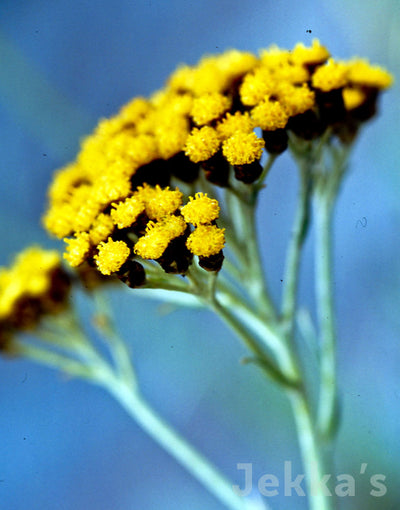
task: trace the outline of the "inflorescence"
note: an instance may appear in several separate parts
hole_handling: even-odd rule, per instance
[[[44,250],[36,246],[32,246],[19,253],[10,267],[0,267],[0,349],[6,348],[15,333],[19,330],[31,330],[36,326],[44,315],[57,313],[65,308],[68,304],[68,299],[71,281],[61,264],[61,258],[57,251],[51,250]]]
[[[235,179],[250,185],[262,175],[260,160],[264,152],[279,154],[286,149],[291,135],[304,140],[314,140],[329,130],[342,143],[349,143],[354,139],[361,124],[375,114],[377,97],[380,91],[390,86],[392,79],[389,73],[358,58],[345,62],[334,60],[324,46],[315,40],[310,48],[299,44],[291,51],[273,47],[260,51],[259,55],[233,50],[214,56],[206,56],[195,66],[180,66],[169,78],[165,87],[148,98],[137,97],[126,105],[113,118],[101,120],[94,132],[84,140],[77,160],[58,171],[49,190],[49,206],[44,218],[46,230],[67,242],[65,258],[75,267],[87,262],[105,275],[115,274],[132,287],[145,283],[144,260],[156,260],[166,272],[185,274],[195,255],[206,270],[219,271],[223,259],[224,231],[217,226],[219,207],[217,200],[202,193],[186,198],[178,188],[171,189],[173,183],[191,183],[194,188],[203,173],[207,180],[220,187],[230,187]]]

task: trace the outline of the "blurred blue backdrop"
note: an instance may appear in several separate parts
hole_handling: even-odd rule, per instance
[[[231,47],[254,51],[274,43],[290,49],[298,40],[308,44],[316,36],[338,57],[364,56],[399,75],[400,7],[398,0],[302,0],[201,0],[197,1],[125,0],[0,0],[0,264],[9,263],[11,255],[33,241],[59,247],[39,227],[47,186],[53,171],[75,157],[81,137],[91,131],[100,117],[109,116],[134,95],[147,95],[159,88],[179,62],[194,64],[204,53],[218,52]],[[397,85],[382,98],[379,117],[365,128],[352,156],[352,169],[339,200],[335,228],[335,287],[338,311],[340,385],[343,405],[343,421],[338,440],[337,472],[352,474],[356,480],[356,497],[342,500],[342,509],[397,509],[400,498],[398,482],[400,475],[400,262],[399,91]],[[97,388],[26,362],[0,360],[0,508],[9,510],[31,508],[44,510],[219,509],[220,505],[195,482],[127,417],[114,401]],[[143,391],[152,404],[229,476],[239,484],[243,478],[236,463],[252,462],[256,481],[264,473],[282,474],[284,460],[293,460],[293,471],[302,472],[290,412],[285,399],[252,368],[238,365],[244,350],[218,320],[205,312],[178,310],[166,315],[159,303],[142,300],[126,292],[113,295],[112,304],[118,309],[120,331],[129,337]],[[295,168],[286,154],[276,163],[260,207],[259,218],[265,265],[274,295],[279,297],[283,258],[296,192]],[[385,473],[388,492],[384,498],[370,498],[368,480],[360,474],[361,463],[368,463],[367,474]],[[301,300],[312,307],[312,252],[307,244],[302,276]],[[273,508],[305,509],[305,498],[292,497],[290,502],[278,496],[270,501]]]

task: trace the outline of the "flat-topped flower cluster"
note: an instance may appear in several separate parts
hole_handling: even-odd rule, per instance
[[[68,246],[65,258],[75,267],[87,260],[105,274],[117,273],[135,286],[144,283],[145,275],[139,259],[156,259],[167,272],[186,273],[194,254],[199,256],[204,267],[213,270],[221,268],[224,233],[215,223],[219,206],[214,198],[198,194],[183,206],[185,200],[181,191],[170,187],[182,182],[191,184],[195,190],[200,181],[200,171],[214,185],[231,188],[236,179],[250,185],[262,175],[260,160],[264,152],[279,154],[287,148],[289,136],[310,140],[321,136],[328,130],[343,143],[352,141],[361,123],[374,115],[377,95],[391,84],[391,76],[384,70],[360,59],[345,62],[334,60],[324,46],[315,40],[310,48],[299,44],[291,51],[273,47],[260,51],[259,55],[233,50],[214,56],[205,56],[196,66],[180,66],[169,78],[165,87],[148,98],[137,97],[123,107],[117,115],[100,121],[93,134],[84,140],[76,161],[57,172],[49,190],[49,206],[43,220],[49,233],[66,240]],[[215,211],[205,220],[193,219],[200,210]]]

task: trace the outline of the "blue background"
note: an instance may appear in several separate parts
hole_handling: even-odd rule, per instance
[[[0,264],[7,264],[12,254],[35,241],[54,246],[39,226],[47,187],[53,171],[75,157],[81,136],[91,131],[100,117],[109,116],[134,95],[147,95],[159,88],[179,62],[194,63],[203,55],[232,47],[254,51],[274,43],[290,49],[298,40],[308,44],[316,36],[338,57],[364,56],[399,75],[400,3],[396,0],[347,0],[301,1],[269,0],[159,1],[0,0]],[[343,509],[398,509],[400,466],[400,309],[399,93],[397,84],[381,98],[381,114],[364,130],[352,156],[352,168],[340,196],[335,225],[335,285],[338,313],[339,351],[339,378],[343,407],[343,420],[338,442],[337,471],[355,476],[357,497],[342,500]],[[217,510],[222,507],[137,427],[110,397],[97,388],[25,361],[0,361],[0,509],[18,510],[27,508],[60,510],[201,509]],[[243,477],[236,463],[253,462],[255,484],[262,474],[272,473],[282,480],[283,460],[293,461],[293,472],[302,473],[289,406],[274,387],[267,384],[253,368],[238,363],[245,351],[217,319],[206,312],[178,309],[168,315],[160,305],[126,293],[114,295],[112,302],[118,312],[120,331],[129,339],[144,394],[151,403],[231,478],[241,484]],[[293,165],[286,153],[276,163],[260,206],[259,219],[265,263],[274,296],[279,297],[284,253],[297,189]],[[312,307],[312,249],[308,242],[302,269],[301,300]],[[375,473],[385,474],[388,493],[384,498],[370,498],[368,478]],[[306,509],[305,498],[277,497],[269,501],[274,508]],[[360,475],[360,463],[368,463],[366,474]]]

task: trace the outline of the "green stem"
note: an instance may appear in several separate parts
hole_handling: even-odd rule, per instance
[[[298,204],[287,254],[282,302],[282,319],[284,324],[287,325],[287,338],[292,337],[295,320],[299,274],[302,247],[306,236],[309,222],[309,213],[311,186],[309,169],[300,169],[300,184]]]
[[[251,502],[245,500],[234,491],[231,483],[210,464],[208,460],[204,457],[176,432],[142,399],[140,395],[123,382],[111,378],[99,382],[114,397],[133,419],[139,424],[146,433],[176,460],[212,494],[223,504],[231,510],[251,510],[252,506]]]
[[[231,299],[228,294],[219,294],[209,305],[212,310],[232,329],[256,357],[255,362],[264,369],[271,378],[282,385],[290,387],[296,386],[298,382],[298,370],[289,350],[283,342],[281,338],[269,330],[267,326],[244,306],[230,307]],[[273,355],[269,355],[262,346],[262,342],[266,346]],[[263,331],[267,336],[263,337]]]
[[[309,510],[333,510],[332,496],[324,491],[324,485],[320,483],[325,475],[322,457],[321,446],[317,440],[318,435],[313,424],[313,420],[311,416],[311,411],[303,392],[294,390],[288,393],[291,404],[295,420],[299,442],[300,450],[304,466],[309,506]]]
[[[333,207],[329,196],[318,194],[315,200],[315,247],[316,251],[315,260],[316,278],[315,276],[317,309],[319,319],[320,341],[320,388],[317,423],[321,434],[326,438],[331,438],[336,424],[337,412],[336,354],[336,340],[334,316],[332,269],[332,251],[331,247],[332,215]]]
[[[103,336],[113,358],[114,362],[121,377],[131,385],[137,387],[137,382],[136,375],[133,368],[127,346],[117,332],[113,317],[112,311],[109,306],[106,297],[100,289],[96,289],[92,292],[96,308],[96,311],[99,316],[96,324],[97,328]]]
[[[82,361],[73,359],[61,354],[29,344],[21,342],[14,342],[12,354],[24,356],[41,364],[58,369],[74,377],[81,377],[106,389],[139,425],[143,430],[175,459],[211,493],[225,505],[229,510],[253,510],[260,509],[259,505],[246,500],[236,493],[231,483],[203,456],[174,430],[144,401],[130,381],[123,379],[123,374],[117,373],[94,352],[90,360],[86,359]]]
[[[11,354],[21,356],[52,368],[58,369],[74,377],[79,377],[85,379],[93,380],[94,374],[98,377],[101,374],[108,377],[109,368],[103,363],[98,363],[96,359],[96,365],[90,363],[86,360],[80,360],[74,359],[69,356],[52,351],[46,348],[42,348],[35,345],[15,340],[12,349]]]
[[[261,259],[259,248],[259,243],[256,225],[256,204],[257,194],[253,194],[249,197],[244,195],[239,196],[233,195],[230,198],[230,202],[235,204],[235,208],[231,207],[233,227],[240,242],[245,256],[242,262],[242,278],[247,278],[244,287],[252,298],[255,306],[264,317],[268,320],[276,320],[277,314],[269,293]]]
[[[261,174],[259,178],[256,183],[253,184],[253,192],[254,194],[258,194],[264,187],[265,186],[264,181],[266,178],[273,164],[278,156],[277,154],[269,154],[266,162],[264,166]]]

